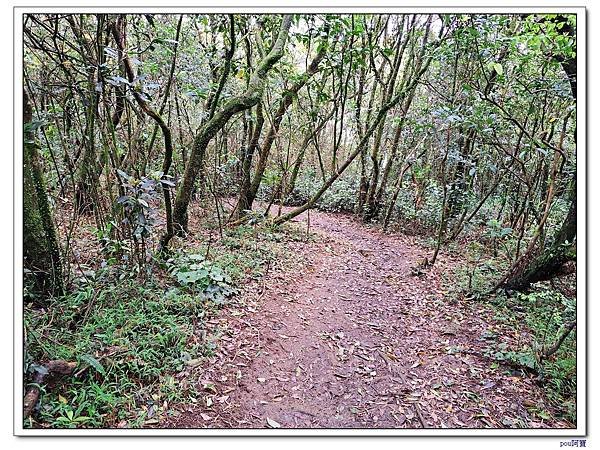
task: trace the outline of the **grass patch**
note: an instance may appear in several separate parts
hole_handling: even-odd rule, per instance
[[[77,362],[74,375],[50,381],[41,387],[40,401],[32,417],[25,420],[25,427],[63,428],[138,427],[156,423],[161,416],[168,414],[171,404],[196,402],[198,394],[193,383],[178,380],[174,375],[186,368],[186,363],[212,356],[218,345],[218,336],[207,335],[205,323],[237,293],[238,286],[264,275],[271,264],[292,259],[285,245],[291,241],[306,241],[307,236],[296,227],[288,226],[275,228],[262,224],[224,230],[223,239],[179,252],[167,261],[153,266],[152,273],[141,283],[134,273],[125,273],[123,267],[110,265],[97,269],[92,280],[81,284],[70,294],[53,300],[44,310],[25,307],[24,325],[25,337],[25,381],[45,361],[58,359]]]
[[[186,358],[201,356],[202,346],[198,339],[203,320],[216,306],[200,295],[175,288],[166,291],[151,283],[141,286],[134,280],[125,280],[115,285],[90,286],[75,293],[55,300],[47,310],[25,310],[26,355],[26,372],[33,362],[60,359],[79,363],[74,375],[43,389],[36,423],[33,419],[26,420],[26,426],[44,426],[61,428],[114,426],[124,420],[127,426],[140,426],[146,419],[162,412],[170,402],[195,394],[191,389],[177,390],[168,375],[183,369]]]

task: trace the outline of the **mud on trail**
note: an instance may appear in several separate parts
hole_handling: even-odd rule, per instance
[[[536,409],[551,410],[533,376],[509,371],[483,355],[490,334],[509,344],[515,344],[514,330],[499,328],[484,305],[472,302],[451,303],[445,296],[441,273],[455,263],[444,254],[434,268],[416,277],[412,268],[427,254],[411,237],[386,233],[359,223],[350,217],[310,211],[310,228],[318,237],[308,242],[289,242],[289,251],[298,256],[293,267],[273,268],[260,283],[249,287],[237,300],[236,307],[225,308],[217,319],[222,332],[216,355],[195,369],[197,379],[179,379],[180,383],[197,382],[204,395],[197,403],[181,405],[172,417],[165,418],[158,426],[184,428],[449,428],[570,427],[567,423],[544,420],[535,414]],[[299,216],[300,226],[306,226],[306,216]]]

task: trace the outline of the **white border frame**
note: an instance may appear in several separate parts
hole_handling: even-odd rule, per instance
[[[353,6],[349,7],[249,6],[229,6],[226,1],[220,6],[194,7],[177,7],[137,6],[126,7],[104,6],[76,7],[49,7],[15,6],[13,10],[13,84],[14,214],[13,309],[14,313],[13,332],[14,336],[13,381],[13,433],[18,436],[367,436],[440,436],[557,437],[569,438],[586,436],[588,419],[587,340],[587,264],[588,260],[586,235],[587,191],[587,81],[586,77],[587,61],[587,49],[586,8],[582,6],[557,7],[550,1],[548,7],[539,6],[531,7],[517,5],[500,7],[448,6],[421,7],[415,6],[391,7],[373,7]],[[23,384],[22,369],[23,352],[22,271],[22,178],[23,132],[21,123],[22,109],[22,15],[28,13],[60,12],[83,13],[96,13],[103,10],[113,13],[268,13],[377,13],[396,14],[405,13],[560,13],[577,14],[577,51],[579,57],[577,71],[578,90],[577,101],[577,164],[578,180],[577,195],[579,199],[577,241],[579,249],[577,265],[577,315],[578,319],[577,364],[577,429],[320,429],[150,429],[24,429],[22,423]]]

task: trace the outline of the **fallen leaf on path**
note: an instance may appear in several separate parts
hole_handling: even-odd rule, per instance
[[[201,364],[202,362],[202,360],[200,359],[192,359],[188,361],[187,360],[185,364],[190,367],[195,367]]]
[[[281,428],[281,425],[276,421],[267,417],[266,419],[267,425],[271,428]]]

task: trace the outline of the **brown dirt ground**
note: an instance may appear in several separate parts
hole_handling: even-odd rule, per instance
[[[181,384],[196,383],[203,396],[194,403],[179,405],[172,416],[163,418],[159,427],[184,428],[447,428],[573,427],[568,423],[543,419],[535,414],[536,410],[552,410],[532,375],[508,370],[504,367],[492,368],[492,361],[482,355],[491,333],[496,333],[498,340],[514,344],[518,338],[517,330],[505,329],[493,321],[486,305],[467,301],[453,302],[446,298],[441,274],[457,263],[444,254],[434,268],[417,277],[411,269],[428,253],[409,236],[386,233],[359,223],[348,216],[310,211],[310,228],[319,236],[308,243],[290,242],[287,249],[296,256],[293,266],[273,268],[260,282],[248,286],[241,295],[211,323],[221,334],[217,354],[189,372],[183,372],[178,379]],[[296,219],[306,227],[306,215]]]

